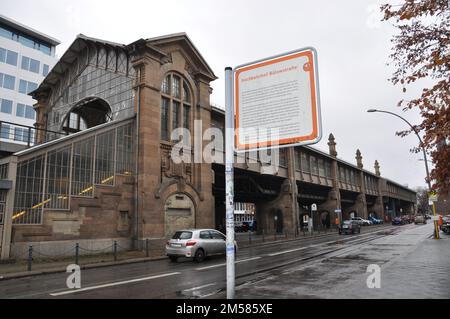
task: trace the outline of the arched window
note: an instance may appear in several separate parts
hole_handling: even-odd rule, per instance
[[[63,126],[63,130],[67,133],[70,134],[78,132],[87,128],[87,126],[86,122],[83,117],[82,118],[79,114],[72,112],[70,112],[66,118]]]
[[[182,127],[190,130],[191,122],[191,109],[192,101],[188,83],[181,76],[171,73],[164,78],[161,88],[161,140],[170,141],[170,134],[174,129]]]

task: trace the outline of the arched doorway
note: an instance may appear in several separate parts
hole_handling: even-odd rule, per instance
[[[68,134],[72,134],[83,130],[89,128],[108,122],[112,120],[111,109],[106,101],[102,99],[94,97],[88,97],[77,103],[66,116],[63,121],[62,130]]]
[[[283,231],[283,214],[281,210],[279,209],[277,209],[273,211],[274,229],[276,233],[282,233]]]
[[[166,201],[164,206],[165,220],[165,236],[171,236],[176,231],[182,229],[195,228],[195,207],[193,202],[191,198],[187,195],[183,193],[176,193],[169,196]]]

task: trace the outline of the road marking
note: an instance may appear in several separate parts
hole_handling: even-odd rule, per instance
[[[197,290],[202,289],[207,287],[216,285],[216,283],[210,283],[212,284],[208,284],[192,288],[188,289],[183,290],[186,292]]]
[[[308,247],[304,247],[288,250],[275,253],[269,254],[267,255],[270,256],[274,256],[278,255],[292,252],[297,251],[303,250],[312,246],[306,246]]]
[[[221,267],[226,265],[226,263],[220,263],[222,264],[211,265],[213,266],[208,266],[204,267],[196,268],[196,270],[204,270],[214,268]],[[239,263],[250,261],[262,258],[260,257],[254,257],[252,258],[251,258],[235,261],[236,264]]]
[[[133,279],[125,281],[116,282],[105,284],[94,286],[83,288],[54,293],[49,294],[52,296],[58,296],[76,293],[80,292],[87,291],[104,288],[117,286],[132,283],[144,281],[159,278],[171,276],[176,275],[181,273],[179,272],[172,272],[174,273],[169,273],[158,275],[141,278]]]

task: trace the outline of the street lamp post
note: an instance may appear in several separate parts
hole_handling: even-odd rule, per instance
[[[426,179],[428,186],[429,192],[431,192],[431,184],[429,172],[428,163],[426,152],[424,147],[423,142],[418,132],[414,126],[408,121],[406,119],[395,113],[387,111],[374,109],[370,109],[366,111],[370,113],[376,112],[385,113],[386,113],[394,116],[399,118],[408,124],[410,128],[414,131],[419,140],[420,144],[419,144],[422,150],[424,158],[423,160],[425,164],[426,173],[427,177]],[[439,239],[439,232],[436,218],[435,218],[434,222],[435,228],[435,239]],[[433,209],[434,217],[436,217],[434,202],[433,203]]]

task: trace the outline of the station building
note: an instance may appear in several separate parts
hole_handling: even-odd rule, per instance
[[[211,84],[217,77],[185,32],[147,39],[141,39],[126,45],[78,35],[38,88],[30,93],[36,101],[35,146],[0,159],[0,221],[1,255],[3,259],[18,257],[31,245],[44,254],[64,255],[75,243],[94,251],[116,240],[123,249],[142,249],[144,242],[150,242],[151,254],[161,254],[167,237],[179,228],[219,228],[225,224],[225,185],[223,160],[218,160],[212,163],[194,161],[197,152],[209,147],[211,140],[205,139],[195,143],[182,154],[190,160],[178,162],[170,154],[176,142],[171,137],[172,128],[182,127],[205,136],[211,126],[224,130],[224,111],[210,104]],[[235,202],[252,204],[253,218],[258,222],[258,232],[292,234],[298,230],[305,215],[311,215],[311,203],[319,207],[313,219],[316,226],[332,227],[337,209],[342,211],[343,217],[373,215],[383,219],[398,214],[415,212],[416,192],[391,180],[381,177],[379,163],[374,163],[375,173],[364,169],[361,152],[356,151],[356,165],[337,158],[335,138],[330,133],[328,154],[308,146],[280,150],[279,167],[273,175],[263,173],[261,160],[253,153],[235,155]],[[223,159],[223,143],[215,140],[213,150]]]

